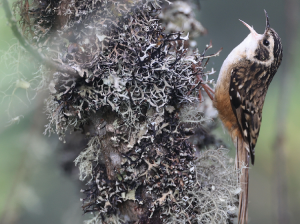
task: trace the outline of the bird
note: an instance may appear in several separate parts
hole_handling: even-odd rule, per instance
[[[270,84],[281,63],[283,55],[283,50],[281,40],[278,34],[270,27],[269,18],[265,9],[266,25],[264,34],[258,34],[253,28],[243,21],[239,20],[250,30],[250,33],[239,45],[234,48],[224,61],[220,70],[219,76],[216,83],[213,104],[216,109],[223,124],[227,129],[231,137],[236,149],[235,167],[239,171],[238,180],[241,190],[239,194],[238,224],[248,224],[248,197],[249,175],[249,159],[254,166],[255,154],[255,147],[259,134],[262,118],[262,111],[267,91]]]

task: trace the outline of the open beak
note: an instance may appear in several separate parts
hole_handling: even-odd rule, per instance
[[[241,20],[240,20],[250,31],[252,35],[255,39],[260,39],[260,35],[253,29],[254,28],[248,25],[248,24]]]
[[[265,33],[270,27],[270,25],[268,15],[266,11],[267,10],[264,10],[266,18],[266,24]]]

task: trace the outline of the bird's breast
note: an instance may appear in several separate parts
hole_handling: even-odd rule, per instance
[[[220,72],[216,85],[215,90],[214,107],[218,110],[219,116],[225,126],[229,131],[231,133],[233,130],[238,128],[238,122],[236,117],[234,113],[233,112],[230,99],[229,90],[232,70],[237,66],[236,62],[240,62],[239,57],[235,57],[238,55],[233,51],[228,56],[223,63]]]

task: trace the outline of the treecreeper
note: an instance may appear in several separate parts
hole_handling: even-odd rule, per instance
[[[240,171],[238,179],[241,189],[239,197],[239,205],[238,224],[247,224],[248,220],[248,210],[249,160],[254,165],[255,155],[255,147],[259,134],[262,118],[262,111],[267,91],[270,84],[282,60],[282,45],[280,37],[270,26],[268,15],[265,10],[266,22],[266,27],[263,34],[259,34],[250,26],[246,22],[240,21],[250,30],[250,34],[236,47],[232,50],[223,63],[215,88],[214,106],[218,110],[220,119],[229,132],[236,149],[236,156],[235,163],[236,169]]]

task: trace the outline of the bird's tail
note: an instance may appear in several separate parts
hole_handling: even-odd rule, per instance
[[[238,171],[239,169],[239,178],[238,178],[241,189],[241,192],[239,196],[239,209],[238,220],[238,224],[247,224],[248,222],[248,196],[249,176],[249,159],[248,144],[241,139],[237,139],[236,146],[236,162],[235,164]]]

